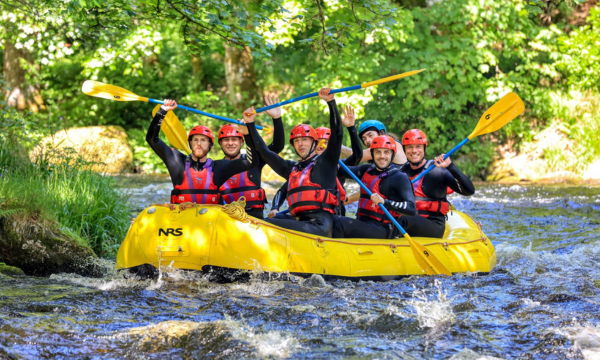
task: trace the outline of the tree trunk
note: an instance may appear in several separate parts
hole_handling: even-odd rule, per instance
[[[8,89],[5,92],[4,97],[8,105],[16,108],[20,110],[29,110],[33,112],[37,112],[45,109],[45,105],[40,93],[39,89],[32,85],[27,83],[26,78],[26,72],[21,63],[23,60],[31,64],[31,55],[26,49],[17,49],[9,39],[5,39],[4,45],[4,66],[2,71],[2,75],[7,84]]]
[[[205,74],[203,65],[201,59],[195,56],[193,57],[192,58],[192,66],[194,78],[194,88],[197,93],[199,93],[203,88],[202,83],[204,79]]]
[[[237,110],[244,110],[248,107],[255,104],[260,98],[259,88],[256,83],[256,76],[253,64],[253,60],[250,52],[250,48],[242,49],[238,47],[232,47],[225,44],[225,70],[227,86],[230,100]]]

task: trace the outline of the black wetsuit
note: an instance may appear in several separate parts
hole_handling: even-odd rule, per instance
[[[379,193],[386,197],[384,206],[387,210],[396,212],[409,217],[416,215],[416,208],[414,195],[412,186],[406,174],[400,171],[396,171],[387,176],[383,177],[379,184]],[[374,238],[385,239],[394,237],[399,234],[399,230],[391,223],[384,223],[368,216],[357,216],[357,219],[339,216],[335,216],[334,223],[333,238]],[[373,165],[367,164],[348,168],[361,180],[365,172],[371,175],[377,176],[383,172]],[[343,169],[339,169],[339,177],[351,178]],[[390,166],[396,168],[395,163]]]
[[[455,192],[465,196],[470,196],[474,194],[475,190],[473,183],[465,174],[461,172],[455,164],[451,163],[447,168],[442,168],[436,167],[426,174],[422,181],[422,189],[427,198],[445,201],[447,201],[447,186]],[[410,236],[419,237],[423,237],[442,238],[445,230],[445,223],[446,217],[441,215],[432,215],[425,217],[420,215],[412,217],[401,217],[399,222]],[[401,167],[401,171],[405,172],[409,178],[413,178],[419,174],[424,170],[425,164],[416,170],[411,168],[408,162]],[[430,166],[436,166],[432,162]]]
[[[273,120],[274,131],[273,134],[273,140],[271,144],[267,146],[269,150],[278,153],[282,151],[285,145],[285,136],[282,118],[280,117]],[[262,168],[267,164],[262,160],[260,156],[256,156],[253,160],[258,164],[247,172],[248,179],[254,184],[259,187],[261,187]],[[257,218],[262,219],[264,218],[264,213],[263,209],[250,208],[248,205],[246,212],[250,215]],[[246,157],[243,154],[240,158]]]
[[[190,158],[190,166],[197,171],[201,171],[206,162],[199,162],[179,151],[170,147],[159,138],[160,127],[167,112],[161,108],[154,117],[150,125],[146,138],[147,142],[153,150],[163,161],[167,167],[174,186],[181,185],[184,179],[185,166],[186,158]],[[213,161],[213,183],[219,189],[228,179],[237,174],[251,169],[257,164],[253,160],[254,142],[250,136],[245,136],[246,148],[246,152],[247,156],[233,161],[227,160],[219,160]]]
[[[337,175],[337,163],[340,157],[343,134],[341,119],[334,99],[327,103],[329,108],[331,134],[327,149],[316,159],[310,174],[310,181],[319,185],[325,189],[337,189],[336,179]],[[267,219],[267,221],[275,225],[294,230],[324,236],[332,236],[333,213],[323,210],[315,210],[296,214],[295,220],[283,219]],[[254,123],[249,123],[248,127],[250,134],[255,141],[257,153],[276,173],[286,179],[288,179],[295,165],[300,171],[312,163],[312,159],[297,162],[283,159],[277,154],[269,150],[255,128]]]
[[[359,164],[362,157],[362,149],[361,142],[358,136],[355,126],[346,127],[350,136],[352,151],[353,151],[351,155],[345,159],[341,159],[343,163],[348,166],[355,166]],[[287,196],[288,182],[286,181],[279,189],[273,198],[271,210],[279,210],[286,200]],[[342,200],[340,198],[340,212],[342,216],[345,216],[345,207]],[[343,187],[346,179],[345,178],[337,177]],[[285,216],[278,215],[277,218],[285,218]]]

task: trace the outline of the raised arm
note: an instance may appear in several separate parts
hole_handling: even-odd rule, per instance
[[[344,117],[342,121],[344,126],[346,126],[348,132],[350,137],[352,150],[352,154],[342,161],[349,166],[356,166],[360,163],[362,155],[362,148],[360,139],[359,139],[357,131],[355,127],[355,115],[354,110],[351,106],[347,105],[343,110]],[[343,147],[342,150],[343,153]]]
[[[278,154],[284,149],[285,143],[285,136],[283,124],[281,114],[281,107],[277,107],[266,111],[266,113],[272,117],[273,121],[273,141],[267,146],[269,150]],[[279,102],[279,99],[274,96],[265,96],[265,102],[267,106],[274,104]]]
[[[252,139],[254,146],[254,148],[257,153],[277,174],[288,180],[292,166],[289,162],[282,158],[276,153],[268,149],[262,138],[258,133],[254,122],[256,115],[253,108],[250,108],[244,111],[244,121],[248,128],[249,134]]]
[[[159,138],[160,129],[167,112],[177,107],[177,103],[173,100],[165,99],[165,105],[161,106],[159,110],[155,115],[149,127],[146,137],[146,141],[153,151],[159,156],[166,166],[173,182],[173,184],[180,184],[183,180],[183,175],[180,170],[184,164],[186,155],[170,147]]]
[[[321,157],[328,165],[336,167],[341,153],[341,148],[343,137],[343,129],[340,115],[335,100],[334,95],[330,93],[330,88],[324,88],[319,91],[320,98],[326,101],[330,112],[330,124],[331,134],[328,145],[324,152],[322,153]]]

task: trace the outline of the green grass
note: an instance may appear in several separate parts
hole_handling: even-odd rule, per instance
[[[31,124],[25,120],[24,115],[13,111],[0,109],[0,216],[17,220],[39,222],[53,230],[58,230],[90,245],[97,255],[111,257],[115,255],[120,242],[124,237],[129,226],[130,215],[126,196],[115,189],[114,178],[90,171],[93,164],[83,161],[74,151],[58,154],[49,153],[32,162],[27,156],[28,144],[32,137]]]
[[[589,93],[585,94],[577,92],[572,92],[569,97],[558,95],[554,97],[557,108],[557,117],[555,120],[555,124],[560,131],[566,135],[568,139],[573,141],[573,145],[571,149],[566,149],[558,146],[548,149],[544,152],[544,156],[548,161],[548,168],[555,170],[560,169],[569,170],[579,174],[583,173],[586,169],[588,164],[600,158],[600,113],[600,94],[596,93]]]

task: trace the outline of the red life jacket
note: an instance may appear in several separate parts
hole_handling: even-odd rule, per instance
[[[213,161],[208,159],[202,170],[198,171],[190,167],[190,156],[186,160],[184,178],[181,184],[174,186],[175,189],[171,191],[171,203],[177,204],[191,202],[201,204],[221,204],[219,190],[213,182]]]
[[[230,178],[221,186],[220,191],[226,205],[238,200],[240,197],[244,196],[246,200],[246,209],[264,209],[264,205],[266,197],[265,192],[263,189],[255,185],[248,177],[248,171],[245,171]]]
[[[361,193],[357,213],[357,217],[368,217],[386,223],[390,223],[391,221],[376,203],[373,202],[367,192],[361,187]],[[379,194],[382,198],[387,199],[385,195],[380,192],[379,187],[380,183],[383,178],[391,175],[400,169],[396,167],[392,167],[378,175],[371,175],[368,171],[364,173],[361,180],[371,192]],[[395,218],[401,217],[401,214],[390,210],[390,214]]]
[[[446,198],[442,199],[435,199],[429,198],[423,193],[422,184],[424,177],[423,177],[413,184],[412,183],[415,195],[417,214],[426,218],[430,216],[445,216],[449,211],[449,204]],[[433,160],[428,160],[422,170],[424,170],[433,165]],[[449,194],[453,192],[451,189],[447,188],[445,193]],[[408,178],[411,180],[420,174]]]
[[[338,195],[338,191],[334,193],[318,184],[310,181],[310,176],[317,157],[305,168],[301,171],[295,166],[290,174],[288,184],[288,194],[287,199],[290,213],[294,216],[306,211],[323,210],[335,214],[336,208],[339,204]],[[338,180],[337,185],[339,190],[341,186]],[[346,195],[344,190],[343,196]]]

